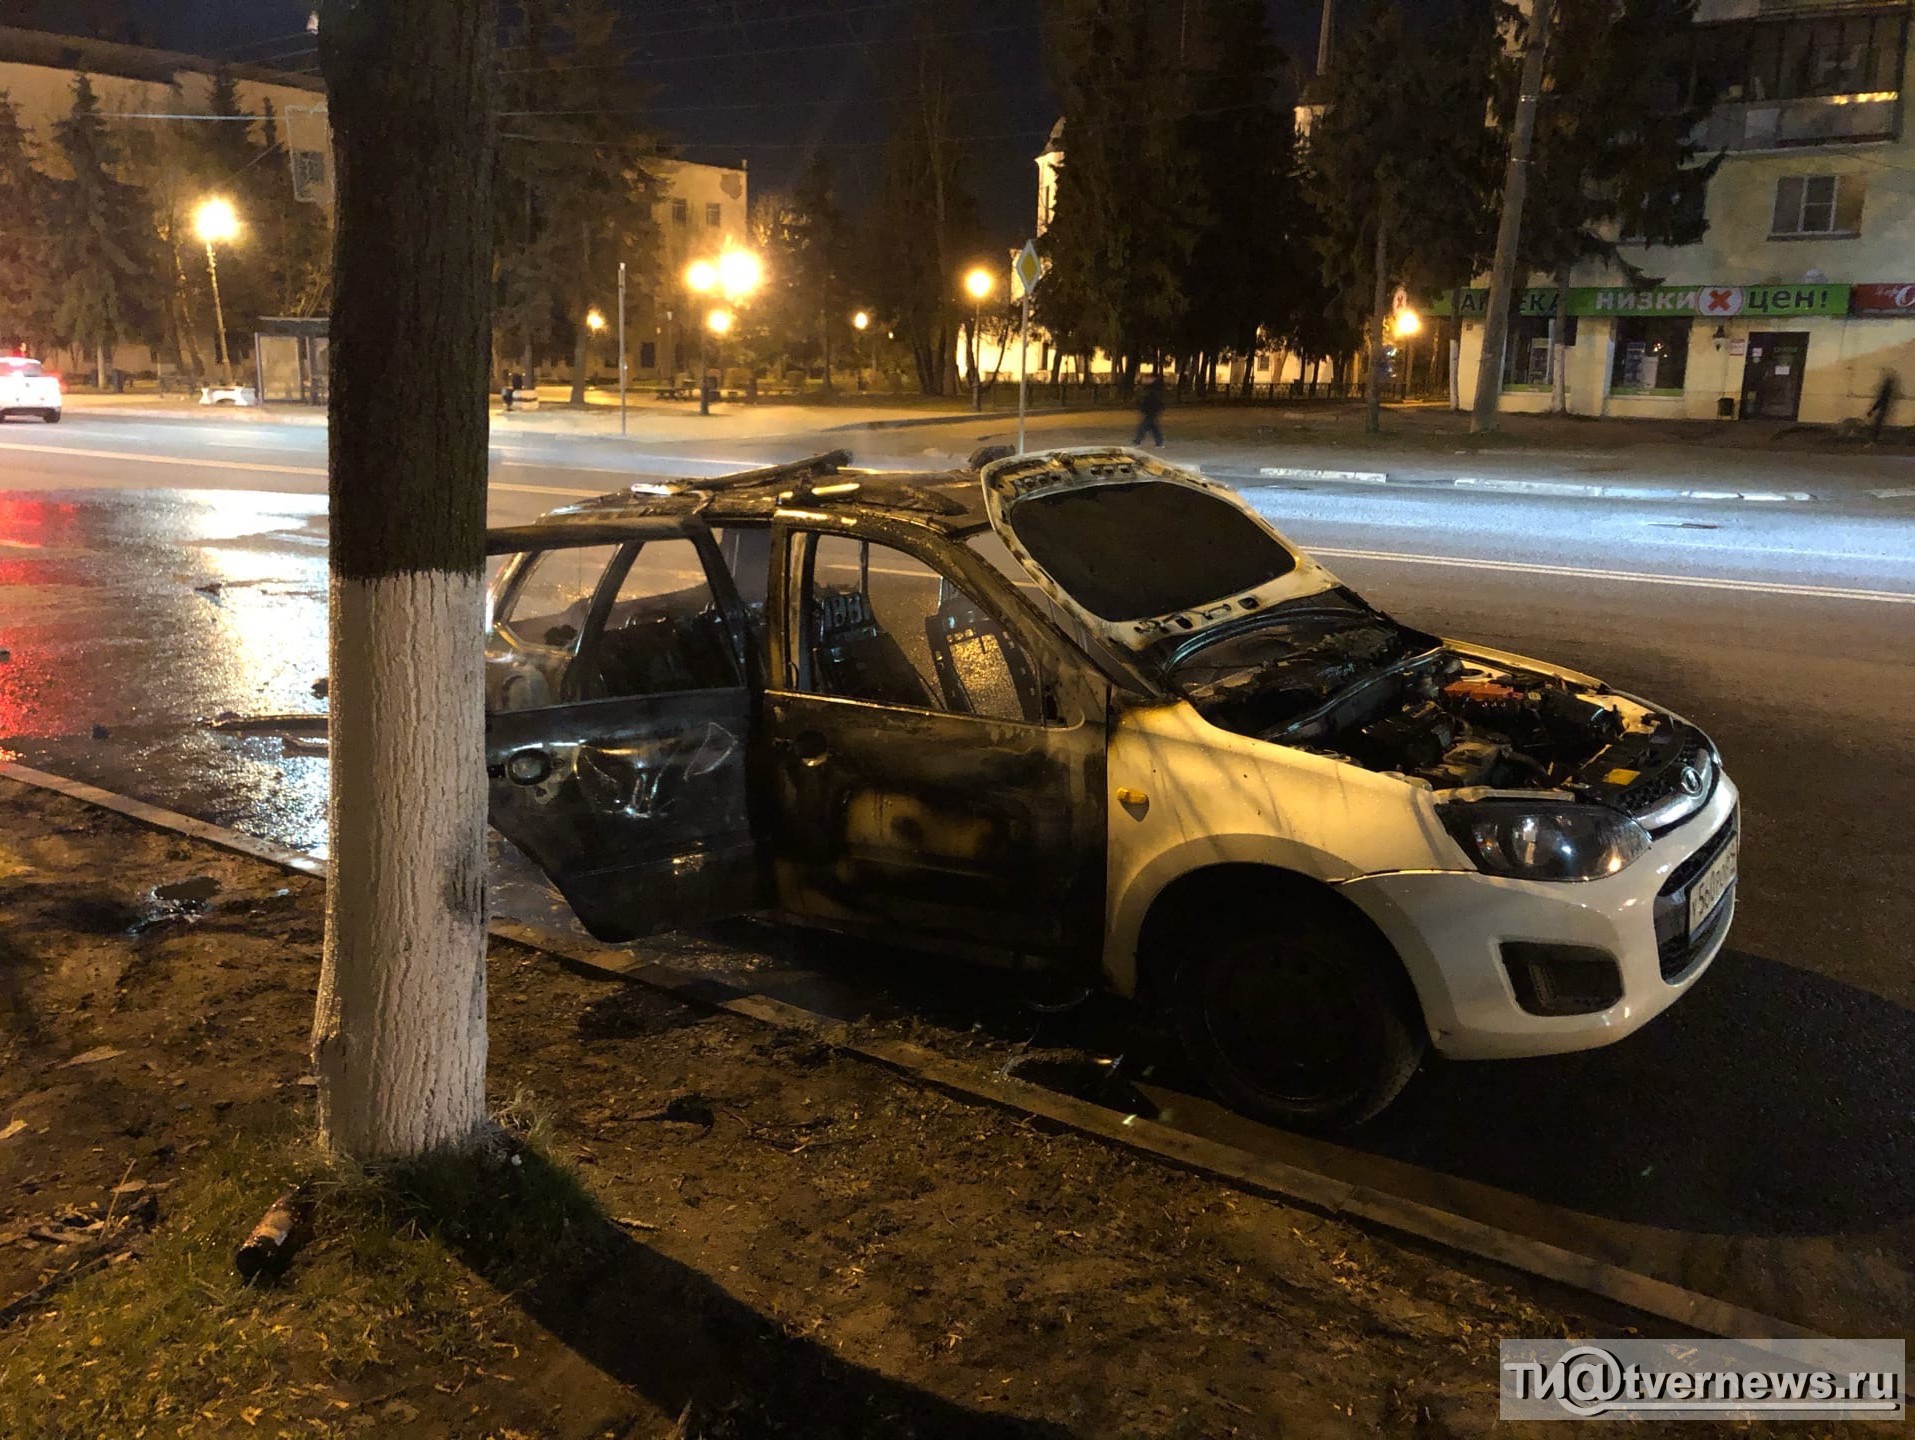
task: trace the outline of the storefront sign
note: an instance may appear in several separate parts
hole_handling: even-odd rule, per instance
[[[1851,313],[1860,316],[1903,316],[1915,318],[1915,283],[1892,283],[1859,284],[1851,287]]]
[[[1848,314],[1851,286],[1839,284],[1748,286],[1686,285],[1637,289],[1629,287],[1572,287],[1568,292],[1567,314],[1574,316],[1640,315],[1715,319]],[[1481,319],[1487,311],[1488,292],[1485,288],[1438,294],[1428,309],[1435,316],[1450,316],[1452,296],[1461,302],[1456,311],[1466,319]],[[1549,316],[1555,313],[1558,290],[1532,287],[1522,293],[1515,313],[1525,316]],[[1862,287],[1857,290],[1908,290],[1915,298],[1915,287]],[[1915,315],[1915,301],[1912,297],[1906,312]]]

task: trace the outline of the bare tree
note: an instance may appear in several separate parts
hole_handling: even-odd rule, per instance
[[[492,213],[491,123],[496,10],[481,0],[324,0],[319,45],[336,139],[338,194],[330,411],[331,719],[331,857],[325,949],[313,1035],[322,1140],[358,1158],[410,1155],[467,1142],[485,1123],[485,782],[483,766],[482,631]]]

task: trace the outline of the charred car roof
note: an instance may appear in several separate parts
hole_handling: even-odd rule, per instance
[[[649,516],[696,515],[713,525],[767,520],[780,509],[824,511],[855,507],[958,537],[990,526],[976,470],[960,469],[918,473],[852,469],[848,452],[840,450],[793,462],[716,477],[639,482],[622,490],[549,512],[538,524],[558,527]]]

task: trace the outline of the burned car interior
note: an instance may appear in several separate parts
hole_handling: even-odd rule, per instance
[[[1036,674],[1025,654],[1008,639],[1001,624],[946,577],[902,551],[843,535],[810,535],[803,548],[804,657],[800,673],[809,673],[819,692],[876,703],[1026,721],[1040,719],[1041,705]]]

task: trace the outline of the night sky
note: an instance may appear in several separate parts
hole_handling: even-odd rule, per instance
[[[636,51],[635,71],[656,89],[649,118],[690,159],[749,166],[754,190],[787,186],[817,148],[829,154],[843,191],[854,206],[870,191],[880,164],[890,78],[888,59],[898,54],[916,5],[913,0],[618,0],[625,18],[620,33]],[[973,112],[960,121],[986,222],[1005,244],[1027,233],[1035,203],[1034,158],[1056,114],[1045,78],[1041,38],[1042,0],[986,0],[964,24],[978,74]],[[298,0],[125,0],[149,43],[219,58],[310,70],[317,64],[304,25],[310,6]],[[1313,59],[1319,0],[1266,0],[1281,42],[1300,60]]]

